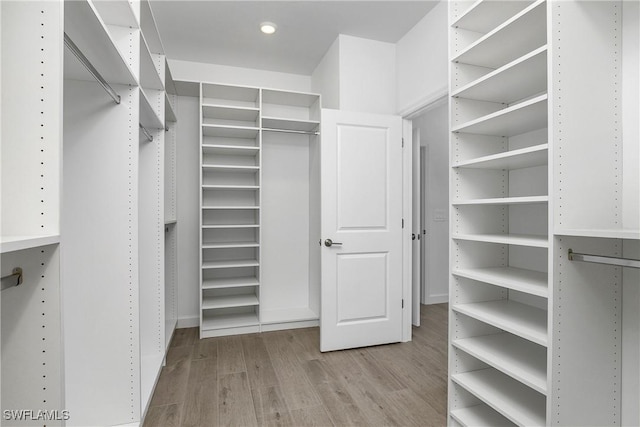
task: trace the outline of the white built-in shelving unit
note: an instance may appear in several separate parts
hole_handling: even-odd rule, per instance
[[[536,1],[509,2],[480,0],[450,2],[450,172],[451,204],[449,400],[450,425],[618,425],[638,422],[638,324],[637,317],[638,274],[630,271],[567,261],[568,248],[601,255],[638,257],[638,182],[638,124],[621,124],[620,118],[638,115],[638,6],[624,2]],[[627,303],[622,302],[622,284],[632,289]],[[627,331],[627,344],[621,342],[621,329]],[[622,56],[620,41],[629,49]]]
[[[310,221],[306,214],[309,210],[310,179],[309,154],[319,126],[320,103],[318,95],[209,83],[200,83],[201,141],[201,199],[200,207],[201,245],[201,338],[260,331],[265,328],[275,329],[290,326],[307,326],[318,322],[318,283],[311,279],[310,264]],[[304,257],[299,268],[284,267],[283,261],[291,250],[294,258]],[[300,182],[306,185],[299,197],[294,200],[291,189]],[[293,237],[286,231],[288,222],[304,234]],[[304,163],[293,174],[285,175],[300,158]],[[304,202],[302,213],[289,208]],[[296,181],[297,175],[305,175],[301,181]],[[264,162],[265,150],[270,161]],[[287,286],[295,289],[287,294]]]

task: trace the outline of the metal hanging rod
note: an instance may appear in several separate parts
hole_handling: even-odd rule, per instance
[[[317,131],[311,131],[291,130],[282,129],[266,128],[262,128],[263,131],[275,132],[288,133],[302,134],[313,135],[318,135],[321,134]]]
[[[139,126],[145,136],[149,142],[151,142],[153,141],[153,137],[145,127],[141,124],[139,124]]]
[[[4,276],[0,278],[1,284],[1,290],[4,290],[13,287],[21,285],[23,282],[23,271],[21,267],[17,267],[12,270],[12,274]]]
[[[568,251],[568,259],[571,261],[578,261],[596,263],[618,266],[636,268],[640,268],[640,260],[624,258],[603,256],[586,254],[578,253],[573,252],[571,248]]]
[[[71,39],[65,32],[64,35],[64,39],[66,47],[75,55],[80,62],[110,96],[116,104],[120,104],[122,98],[115,91],[104,79],[100,74],[93,66]]]

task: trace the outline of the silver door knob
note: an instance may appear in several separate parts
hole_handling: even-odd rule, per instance
[[[326,245],[324,246],[330,247],[335,245],[336,246],[340,246],[343,244],[339,242],[334,242],[330,239],[326,239],[324,243]]]

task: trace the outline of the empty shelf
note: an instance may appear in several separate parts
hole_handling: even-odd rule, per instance
[[[236,185],[235,185],[212,185],[206,184],[201,187],[206,190],[209,189],[222,189],[243,190],[256,190],[260,188],[259,186]]]
[[[237,242],[215,243],[209,243],[203,242],[202,247],[204,249],[214,249],[237,248],[242,248],[259,247],[259,243],[255,242]]]
[[[455,163],[452,167],[463,168],[487,169],[506,170],[511,170],[539,166],[548,165],[548,144],[540,144],[535,146],[525,148],[472,159],[467,160]]]
[[[546,196],[528,196],[526,197],[510,197],[500,198],[478,199],[456,200],[452,201],[452,205],[507,205],[526,204],[530,204],[547,203],[549,198]]]
[[[452,344],[458,348],[537,391],[546,395],[547,389],[547,372],[546,368],[547,358],[546,348],[517,337],[509,333],[497,334],[454,340]]]
[[[203,124],[202,127],[203,136],[224,137],[251,139],[257,138],[260,128],[254,127],[220,125]]]
[[[539,0],[473,43],[451,60],[451,61],[491,68],[498,68],[529,52],[546,44],[546,4],[545,0]]]
[[[544,94],[508,107],[496,112],[465,123],[452,129],[453,132],[458,132],[476,134],[510,137],[528,132],[534,130],[543,128],[547,126],[547,95]]]
[[[453,234],[452,239],[474,241],[490,243],[507,244],[511,245],[546,248],[549,246],[547,236],[529,235],[499,234]]]
[[[317,130],[319,123],[318,121],[299,120],[271,117],[262,117],[262,126],[265,128],[281,130],[303,131],[308,132]]]
[[[450,26],[480,33],[487,33],[495,28],[531,4],[532,0],[522,1],[514,1],[478,0],[462,14]]]
[[[452,418],[465,427],[487,426],[498,427],[507,427],[516,426],[516,425],[485,404],[481,404],[476,406],[452,410],[451,413]]]
[[[204,210],[257,210],[261,208],[258,206],[202,206],[203,211]]]
[[[202,167],[203,170],[214,170],[234,172],[241,172],[254,173],[259,171],[259,166],[240,166],[232,165],[210,164],[203,164]]]
[[[164,129],[164,121],[159,117],[157,113],[153,108],[151,104],[150,100],[144,90],[140,87],[139,89],[140,93],[140,103],[139,107],[140,113],[140,124],[148,130],[153,129]]]
[[[203,224],[202,227],[204,229],[227,229],[248,228],[257,228],[260,226],[257,224]]]
[[[231,268],[235,268],[254,267],[259,266],[259,262],[256,260],[227,260],[225,261],[204,261],[202,264],[202,269],[212,269]]]
[[[255,294],[248,294],[246,295],[234,295],[215,297],[203,297],[202,306],[202,310],[215,309],[237,307],[255,306],[260,304]]]
[[[510,300],[499,300],[486,302],[458,304],[453,306],[453,310],[457,312],[468,316],[516,335],[543,346],[547,346],[547,312],[543,310],[527,305]]]
[[[513,422],[522,426],[541,426],[546,424],[546,400],[544,396],[505,375],[493,369],[484,369],[476,371],[452,375],[452,380],[474,395]]]
[[[250,326],[258,325],[258,318],[256,313],[237,313],[239,314],[215,315],[207,316],[203,314],[202,325],[202,330],[211,330],[227,328],[232,328]]]
[[[34,248],[54,244],[60,243],[60,235],[56,234],[51,235],[29,236],[2,236],[0,239],[0,253],[6,253],[21,250]]]
[[[548,297],[547,273],[511,267],[491,267],[489,268],[480,268],[458,269],[453,270],[452,274],[458,276],[499,286],[542,297]]]
[[[296,308],[277,310],[261,310],[261,322],[265,324],[270,323],[274,323],[293,322],[302,321],[319,320],[319,314],[308,308],[302,307],[300,308]]]
[[[177,122],[177,117],[176,117],[174,109],[168,95],[165,92],[165,121],[168,122]]]
[[[507,104],[513,103],[517,101],[546,91],[547,85],[547,47],[543,46],[476,80],[453,92],[451,96],[456,97]]]
[[[207,153],[221,155],[232,155],[237,156],[241,155],[246,156],[254,156],[259,152],[259,147],[255,146],[245,146],[225,145],[203,144],[202,147],[202,152]]]
[[[263,89],[262,94],[262,101],[263,105],[268,104],[282,105],[298,107],[310,107],[316,103],[319,99],[319,95],[299,92],[285,91],[267,89]]]
[[[207,118],[225,120],[229,120],[249,122],[254,122],[257,120],[259,113],[259,109],[254,107],[245,107],[221,105],[209,104],[203,104],[202,107],[203,117]]]
[[[237,278],[213,279],[203,279],[202,285],[202,289],[214,289],[231,288],[240,287],[255,286],[259,286],[258,278],[254,277],[241,277]]]
[[[143,88],[164,91],[164,86],[160,77],[145,38],[142,32],[140,32],[140,84]]]
[[[567,236],[586,237],[608,238],[617,239],[627,239],[640,240],[640,230],[627,228],[627,229],[622,228],[618,229],[575,229],[557,228],[553,231],[555,235]]]

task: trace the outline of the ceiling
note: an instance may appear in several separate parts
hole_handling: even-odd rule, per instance
[[[385,42],[396,43],[438,3],[434,0],[392,1],[338,1],[334,0],[312,1],[308,0],[288,1],[218,1],[152,0],[152,6],[167,57],[173,59],[218,64],[299,74],[310,75],[338,35],[343,34]],[[269,37],[259,32],[259,23],[270,20],[278,25],[278,31]]]

